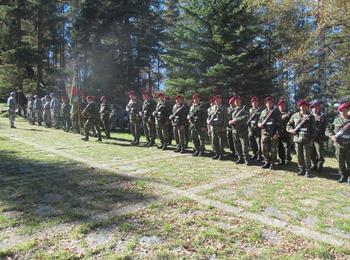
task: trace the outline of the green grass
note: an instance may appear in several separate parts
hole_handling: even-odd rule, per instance
[[[164,152],[154,148],[133,147],[129,145],[130,135],[125,133],[113,133],[114,138],[101,144],[92,139],[88,144],[81,141],[80,136],[42,127],[32,126],[19,117],[16,123],[18,128],[13,130],[7,127],[7,118],[0,118],[0,258],[11,257],[49,259],[99,258],[110,259],[158,258],[162,259],[177,258],[208,258],[213,255],[220,259],[253,258],[349,258],[350,252],[348,248],[338,248],[296,236],[287,231],[274,228],[221,211],[214,206],[203,205],[183,196],[165,200],[163,196],[170,195],[169,191],[156,188],[158,183],[184,190],[249,172],[254,176],[224,184],[202,192],[198,195],[252,212],[266,214],[266,208],[274,208],[281,216],[273,216],[291,224],[304,226],[303,219],[313,215],[318,221],[312,229],[323,232],[332,227],[350,233],[349,212],[346,208],[350,206],[347,196],[350,192],[349,186],[337,184],[334,180],[322,178],[308,179],[294,176],[292,172],[282,170],[271,172],[254,166],[248,167],[238,166],[229,161],[218,162],[205,158],[194,158],[188,154],[179,156],[171,151]],[[147,201],[150,205],[122,215],[99,218],[119,209]],[[278,233],[278,242],[269,241],[263,236],[267,233]],[[149,244],[140,242],[141,237],[155,237],[160,240]],[[105,165],[105,171],[80,162],[82,158],[91,164]],[[335,168],[335,159],[327,159],[327,167]],[[107,239],[101,243],[87,240],[93,235],[98,239]],[[41,146],[35,147],[12,138],[22,139]],[[52,149],[60,154],[51,154],[45,149]],[[50,229],[54,231],[44,236],[40,236]],[[117,173],[130,174],[130,178]],[[13,239],[9,245],[2,244]],[[293,211],[295,215],[286,214]],[[62,230],[54,229],[63,226]]]

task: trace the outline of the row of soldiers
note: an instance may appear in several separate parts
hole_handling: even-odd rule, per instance
[[[209,108],[201,99],[200,95],[193,94],[190,109],[185,103],[183,97],[179,95],[175,97],[175,104],[171,105],[164,93],[157,93],[158,101],[154,100],[152,93],[143,92],[143,102],[139,101],[135,91],[128,92],[129,102],[126,107],[129,117],[130,127],[133,138],[132,145],[138,145],[140,140],[141,125],[143,125],[144,133],[147,140],[146,146],[154,146],[156,135],[160,138],[159,149],[167,150],[173,136],[177,145],[175,152],[185,153],[190,135],[194,145],[193,156],[203,156],[208,138],[212,146],[213,155],[212,160],[223,160],[224,148],[227,141],[236,163],[249,165],[253,161],[263,161],[262,168],[275,169],[276,165],[288,164],[291,160],[291,151],[294,144],[299,170],[297,174],[309,177],[313,177],[313,172],[322,170],[324,162],[324,143],[328,138],[334,143],[340,176],[339,182],[345,182],[349,176],[350,158],[350,120],[349,111],[350,103],[341,104],[338,109],[339,115],[331,124],[327,123],[326,116],[322,111],[320,102],[316,100],[310,103],[302,99],[297,103],[298,111],[292,115],[287,109],[287,102],[283,100],[278,101],[276,106],[272,97],[267,97],[261,107],[257,97],[251,97],[249,108],[243,105],[241,97],[235,96],[229,99],[228,106],[224,105],[220,96],[214,96],[209,101]],[[110,138],[109,125],[109,119],[110,109],[106,97],[101,97],[99,106],[93,96],[88,96],[82,113],[84,120],[84,141],[88,141],[91,130],[95,131],[98,141],[102,141],[100,126],[105,130],[106,138]],[[50,94],[50,114],[53,119],[58,111],[51,103],[56,98]],[[69,103],[66,98],[62,98],[62,104]],[[49,99],[45,97],[44,111]],[[276,163],[278,154],[280,162]],[[249,149],[253,154],[249,156]]]
[[[146,146],[154,146],[156,133],[160,140],[159,149],[165,150],[170,143],[169,126],[172,126],[172,132],[177,145],[175,152],[184,153],[187,146],[187,139],[188,129],[194,145],[193,156],[202,156],[205,150],[206,141],[209,136],[213,153],[212,160],[223,160],[224,148],[227,139],[236,163],[249,165],[253,161],[263,161],[262,168],[276,169],[276,165],[288,164],[291,160],[291,150],[294,145],[299,169],[297,175],[308,177],[313,177],[314,172],[323,170],[324,160],[324,146],[328,138],[333,141],[341,177],[338,182],[345,182],[349,176],[350,164],[350,122],[349,111],[350,103],[341,104],[338,109],[339,115],[332,124],[327,123],[326,116],[322,111],[320,102],[315,100],[309,104],[305,99],[297,102],[298,111],[292,114],[287,110],[287,101],[279,100],[275,106],[273,97],[267,97],[261,107],[257,97],[251,97],[249,108],[243,105],[241,96],[235,96],[229,99],[229,108],[223,104],[220,96],[211,97],[209,109],[202,101],[199,94],[193,94],[191,108],[187,107],[183,97],[179,95],[175,97],[175,103],[172,107],[162,92],[158,94],[158,102],[155,101],[150,93],[143,92],[143,102],[139,101],[135,92],[131,90],[128,94],[129,102],[126,108],[129,114],[131,132],[134,138],[131,144],[138,145],[140,137],[140,126],[143,125],[147,142]],[[277,154],[281,160],[277,164]],[[254,153],[250,156],[249,149]]]

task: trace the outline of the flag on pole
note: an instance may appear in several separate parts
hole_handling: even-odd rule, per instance
[[[74,77],[73,80],[71,88],[70,100],[71,106],[71,117],[73,121],[74,122],[75,122],[78,133],[80,130],[80,108],[79,91],[76,84],[76,77]]]

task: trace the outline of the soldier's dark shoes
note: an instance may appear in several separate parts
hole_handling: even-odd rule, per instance
[[[230,157],[236,157],[236,153],[232,152],[230,153]]]
[[[305,175],[305,171],[301,169],[300,169],[297,174],[297,176],[301,176]]]
[[[199,157],[203,156],[203,152],[201,151],[199,151],[197,155]]]
[[[307,178],[311,178],[315,176],[308,171],[305,172],[305,177]]]
[[[250,162],[247,160],[245,160],[244,163],[247,167],[248,166],[250,165]]]
[[[182,154],[184,154],[186,152],[185,149],[181,149],[180,152]]]
[[[323,162],[319,162],[317,165],[317,170],[320,172],[322,172],[323,168]]]
[[[162,144],[157,146],[158,149],[162,149],[164,145]]]
[[[257,160],[258,156],[256,155],[254,155],[250,157],[250,160]]]
[[[271,163],[269,167],[270,170],[275,170],[276,169],[275,164]]]
[[[258,155],[256,160],[259,161],[263,160],[262,159],[262,156]]]
[[[218,160],[222,161],[223,160],[223,156],[222,155],[218,155],[217,161]]]
[[[263,164],[262,167],[264,169],[266,169],[270,167],[270,163],[267,162]]]
[[[133,144],[135,145],[139,145],[139,141],[138,141]]]
[[[179,147],[175,150],[173,151],[176,152],[180,152],[181,150],[181,148]]]
[[[311,170],[316,171],[317,171],[317,166],[315,165],[314,164],[311,168]]]
[[[90,140],[89,139],[84,137],[82,138],[81,139],[81,140],[86,141]]]
[[[277,165],[282,166],[286,164],[285,161],[282,161],[277,164]]]
[[[243,164],[244,162],[244,160],[243,159],[239,159],[234,162],[237,164]]]
[[[155,143],[154,142],[150,142],[148,145],[148,147],[151,147],[155,145]]]
[[[194,156],[198,156],[199,152],[200,151],[196,151],[191,155]]]
[[[102,142],[102,138],[100,138],[96,141],[101,142]]]
[[[165,144],[162,148],[162,150],[167,150],[167,146]]]
[[[344,183],[348,180],[347,179],[346,177],[342,175],[338,180],[338,183]]]
[[[210,158],[214,160],[215,160],[219,158],[219,156],[220,155],[216,154],[212,157]]]

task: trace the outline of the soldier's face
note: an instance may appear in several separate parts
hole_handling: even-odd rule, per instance
[[[193,99],[193,103],[198,104],[199,103],[199,99],[200,98],[196,97],[194,98]]]
[[[257,101],[253,101],[252,103],[252,107],[255,108],[257,108],[259,104],[258,103]]]
[[[267,101],[266,103],[266,107],[269,109],[271,109],[273,105],[272,101]]]
[[[348,118],[349,117],[349,113],[350,111],[348,109],[344,109],[341,111],[339,111],[340,116],[343,118]]]
[[[236,100],[235,98],[235,105],[238,107],[240,107],[242,102],[241,99],[237,98]]]
[[[285,110],[285,105],[280,105],[278,106],[279,110],[280,112],[281,110],[281,112]]]
[[[151,98],[147,95],[143,95],[143,99],[145,100],[149,100]]]
[[[312,112],[315,114],[319,114],[320,112],[320,107],[319,106],[316,106],[312,107]]]
[[[303,111],[301,112],[306,113],[308,110],[308,106],[304,105],[303,105],[299,107],[300,111]]]
[[[160,101],[162,101],[162,103],[165,99],[165,97],[163,96],[159,96]]]
[[[183,99],[179,98],[174,101],[178,104],[182,104],[183,103]]]
[[[129,95],[130,100],[135,101],[136,100],[136,96],[134,95]]]

